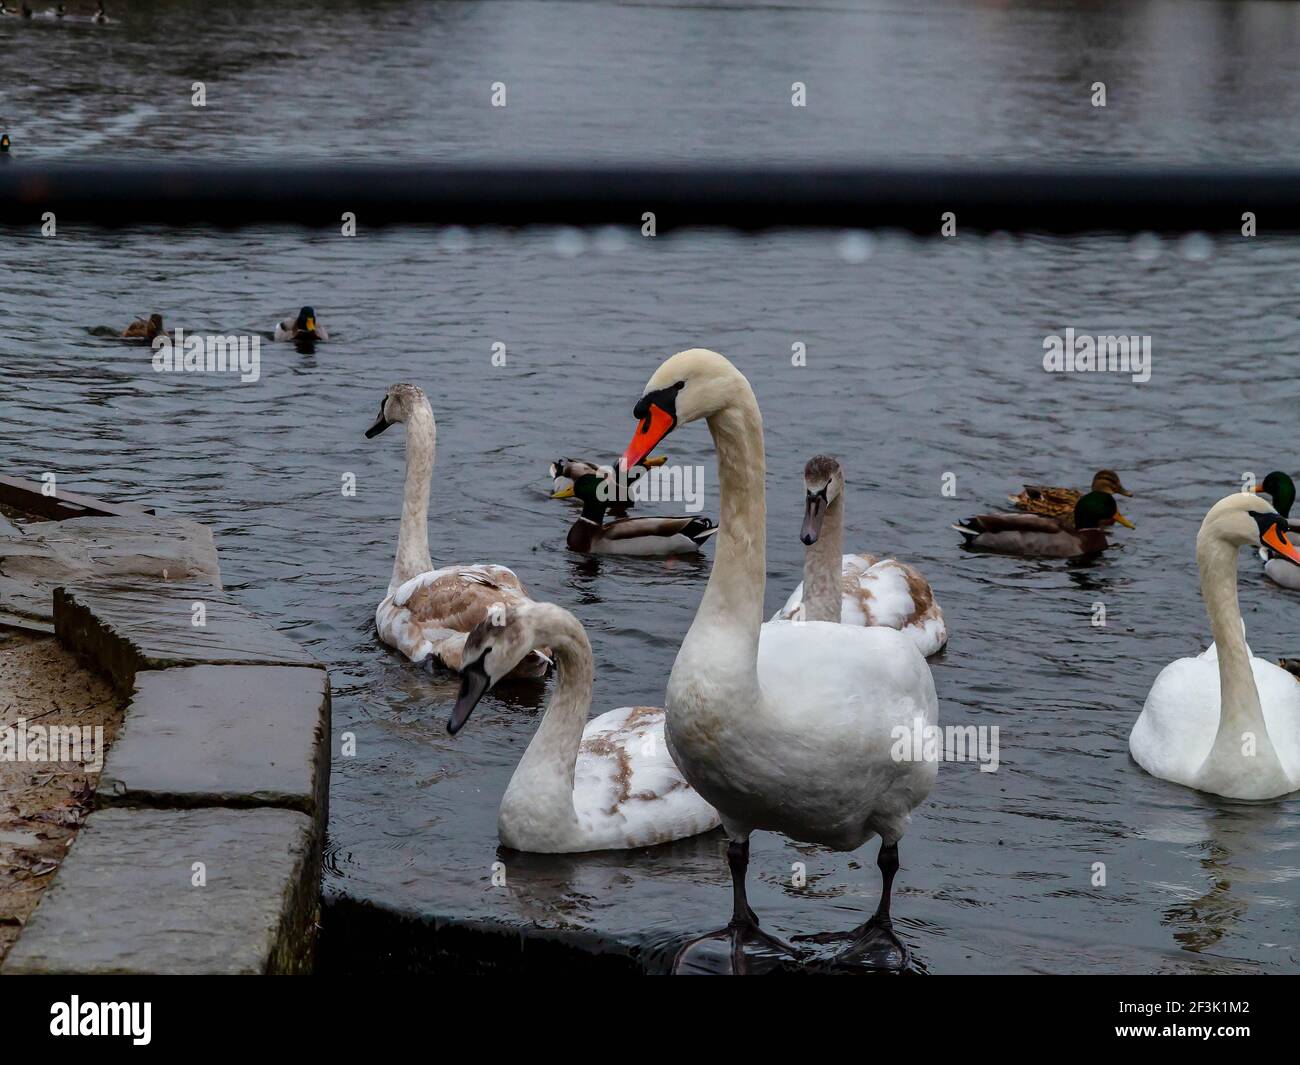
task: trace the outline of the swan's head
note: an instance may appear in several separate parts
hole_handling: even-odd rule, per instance
[[[1296,490],[1292,478],[1283,471],[1273,471],[1268,474],[1263,481],[1254,487],[1254,493],[1264,493],[1269,495],[1277,512],[1288,518],[1296,497]]]
[[[406,422],[419,411],[428,411],[431,415],[431,408],[423,390],[418,386],[407,383],[398,383],[389,387],[382,401],[379,415],[375,423],[366,431],[365,436],[370,439],[381,433],[393,424]]]
[[[448,732],[454,735],[462,728],[483,695],[508,675],[532,650],[546,646],[556,614],[565,615],[577,626],[576,620],[554,604],[527,601],[511,605],[499,603],[490,607],[486,617],[469,632],[463,648],[460,689],[448,723]]]
[[[1116,471],[1109,469],[1102,469],[1097,471],[1092,480],[1091,491],[1105,492],[1114,495],[1122,495],[1130,498],[1133,494],[1123,486]]]
[[[1131,529],[1135,528],[1132,522],[1120,513],[1113,497],[1109,492],[1094,490],[1083,495],[1076,503],[1074,510],[1074,523],[1076,530],[1095,529],[1117,523]]]
[[[723,356],[710,350],[697,348],[680,352],[667,359],[651,377],[633,411],[640,423],[620,462],[628,469],[644,461],[654,447],[677,426],[714,415],[729,406],[738,390],[750,391],[746,378]]]
[[[1208,512],[1198,532],[1198,544],[1208,540],[1217,540],[1235,548],[1260,545],[1300,565],[1300,551],[1290,538],[1288,520],[1279,514],[1268,502],[1251,493],[1236,492],[1216,503]]]
[[[815,544],[820,534],[823,517],[829,507],[842,494],[844,483],[843,472],[839,462],[834,457],[826,455],[816,455],[807,462],[804,472],[806,495],[805,517],[801,533],[801,541],[806,545]]]

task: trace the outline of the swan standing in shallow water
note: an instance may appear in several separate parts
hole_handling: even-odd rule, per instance
[[[1179,659],[1160,671],[1130,736],[1130,750],[1137,763],[1151,775],[1209,793],[1237,799],[1268,800],[1300,789],[1300,686],[1288,671],[1253,656],[1246,642],[1237,595],[1237,557],[1240,547],[1261,545],[1299,564],[1300,553],[1287,536],[1288,522],[1254,494],[1235,493],[1212,506],[1197,534],[1196,551],[1202,593],[1215,642],[1200,657]]]
[[[727,939],[733,972],[745,968],[744,945],[751,942],[787,952],[791,949],[761,931],[744,895],[750,833],[760,829],[779,831],[799,841],[850,851],[880,834],[881,901],[873,918],[852,933],[841,959],[901,966],[908,955],[890,927],[890,893],[898,862],[898,845],[912,810],[926,797],[936,777],[937,762],[894,759],[895,728],[911,731],[937,724],[937,700],[928,665],[911,640],[893,628],[859,628],[830,622],[762,622],[765,584],[765,462],[761,415],[748,381],[728,360],[713,351],[694,349],[673,355],[653,374],[633,412],[641,422],[621,461],[630,468],[679,424],[706,418],[717,452],[721,500],[714,566],[697,614],[678,652],[666,692],[666,736],[671,754],[686,780],[718,811],[729,839],[727,856],[734,887],[734,914],[728,927],[684,948],[677,961],[682,968],[703,940]]]
[[[831,456],[817,455],[805,465],[806,508],[801,538],[806,547],[803,579],[773,620],[831,621],[850,625],[894,627],[909,637],[926,657],[944,648],[948,637],[943,615],[926,580],[915,568],[893,559],[878,560],[874,555],[842,554],[844,477],[840,462]]]
[[[429,552],[427,534],[429,492],[436,451],[436,423],[424,391],[413,384],[394,384],[386,392],[377,421],[364,434],[372,439],[394,424],[405,424],[407,434],[405,487],[397,553],[387,595],[376,610],[376,627],[382,640],[426,668],[439,665],[455,670],[460,668],[464,642],[469,631],[493,610],[530,601],[525,588],[511,569],[498,565],[459,565],[434,569]],[[549,660],[542,651],[535,651],[517,666],[516,675],[541,676],[548,670]]]
[[[477,624],[466,642],[460,692],[447,727],[453,735],[462,728],[483,694],[537,647],[550,646],[556,663],[557,677],[554,690],[534,736],[513,774],[499,808],[498,829],[501,842],[512,849],[542,853],[566,853],[643,847],[692,836],[718,827],[718,815],[686,782],[669,755],[664,739],[664,711],[650,707],[622,707],[588,721],[593,681],[592,653],[585,632],[575,617],[555,604],[527,602],[508,608],[504,616]]]

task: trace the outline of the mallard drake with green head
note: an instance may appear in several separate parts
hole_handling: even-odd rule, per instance
[[[1296,497],[1295,484],[1289,475],[1281,471],[1273,471],[1254,487],[1254,493],[1269,495],[1275,510],[1285,518],[1289,516]],[[1300,567],[1267,547],[1260,547],[1260,554],[1266,577],[1283,587],[1293,590],[1300,590]]]
[[[1069,528],[1072,524],[1075,507],[1084,493],[1073,488],[1026,484],[1020,494],[1007,497],[1018,509],[1059,519]],[[1095,474],[1092,480],[1090,491],[1131,497],[1132,493],[1123,486],[1118,475],[1114,470],[1102,469]]]
[[[612,493],[609,478],[595,472],[580,472],[572,462],[565,470],[574,477],[573,494],[582,501],[583,511],[568,532],[566,543],[569,549],[582,553],[611,554],[656,557],[698,553],[705,541],[718,532],[718,526],[706,517],[673,517],[623,518],[606,523],[604,519]]]
[[[574,497],[574,477],[584,474],[598,474],[600,466],[587,460],[574,460],[562,458],[550,464],[549,473],[553,483],[551,498],[561,499]],[[649,468],[661,466],[667,461],[666,456],[649,456],[643,462],[636,465],[628,474],[629,485],[643,476]]]
[[[1135,527],[1120,513],[1112,494],[1101,491],[1091,491],[1080,498],[1075,505],[1072,524],[1067,526],[1063,521],[1037,514],[996,513],[974,516],[951,526],[966,538],[964,546],[993,553],[1046,558],[1068,558],[1096,554],[1109,546],[1104,527],[1117,523],[1129,528]]]

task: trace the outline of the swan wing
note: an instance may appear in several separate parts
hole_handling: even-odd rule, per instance
[[[718,813],[689,786],[671,757],[664,738],[664,710],[650,707],[622,707],[591,720],[585,727],[575,769],[573,801],[581,832],[592,841],[591,849],[646,847],[708,831],[720,825]]]

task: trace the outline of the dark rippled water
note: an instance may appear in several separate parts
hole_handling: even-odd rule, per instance
[[[336,733],[356,733],[358,757],[335,760],[327,890],[409,911],[596,929],[657,948],[725,921],[730,901],[718,837],[628,855],[506,856],[508,887],[492,888],[496,803],[544,704],[544,687],[489,698],[454,742],[444,732],[454,684],[422,675],[376,642],[372,619],[393,562],[403,463],[401,431],[363,439],[386,385],[408,379],[427,389],[441,428],[429,533],[435,562],[501,561],[585,622],[598,664],[594,710],[658,702],[707,577],[709,563],[579,559],[562,548],[571,510],[546,498],[546,463],[561,453],[613,454],[627,442],[633,402],[659,360],[686,345],[716,347],[748,374],[765,415],[769,470],[769,611],[800,578],[801,465],[814,450],[838,453],[849,475],[847,546],[910,559],[928,575],[946,611],[953,641],[934,666],[943,722],[1000,727],[1001,769],[948,763],[904,842],[894,912],[921,968],[932,972],[1295,971],[1300,880],[1300,800],[1254,806],[1217,801],[1147,777],[1127,757],[1127,733],[1159,668],[1209,642],[1192,550],[1203,511],[1252,472],[1294,468],[1297,242],[1269,238],[1135,244],[1120,238],[856,239],[787,233],[752,239],[710,232],[653,241],[627,234],[365,232],[353,239],[292,231],[5,234],[0,310],[0,442],[5,470],[202,519],[215,527],[227,585],[332,666]],[[21,158],[191,153],[215,159],[347,155],[390,157],[1135,160],[1296,160],[1300,14],[1288,4],[845,5],[814,8],[564,4],[134,4],[126,21],[106,27],[0,24],[0,49],[25,61],[0,84],[0,114]],[[1094,565],[974,557],[958,549],[950,521],[996,505],[1025,479],[1082,483],[1101,465],[1115,466],[1137,497],[1124,505],[1139,527]],[[750,901],[781,936],[850,927],[876,904],[875,844],[852,856],[756,836]],[[260,382],[153,372],[146,353],[97,334],[152,309],[190,330],[258,331],[308,301],[337,338],[311,357],[265,343]],[[1043,336],[1066,329],[1152,336],[1152,380],[1042,372]],[[1264,658],[1296,653],[1296,597],[1270,585],[1244,553],[1240,593],[1253,649]],[[707,467],[707,514],[718,511],[708,432],[694,425],[669,438],[673,459]],[[806,80],[816,107],[789,108],[790,81]],[[492,80],[510,85],[505,113],[485,106]],[[1109,82],[1107,111],[1087,106],[1088,83]],[[189,108],[190,83],[207,79],[209,108]],[[1108,627],[1090,625],[1094,602],[1107,604]],[[790,366],[794,343],[807,344],[808,366]],[[806,863],[808,886],[791,885],[792,863]],[[944,473],[956,474],[957,498],[940,494]],[[491,365],[493,342],[506,344],[507,366]],[[356,498],[340,494],[344,474],[357,475]],[[1093,887],[1093,863],[1106,863],[1107,886]]]

